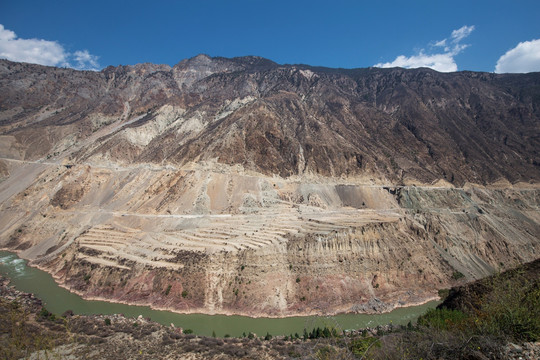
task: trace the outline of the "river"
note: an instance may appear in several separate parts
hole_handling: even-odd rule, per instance
[[[148,317],[157,322],[168,326],[172,323],[177,327],[193,330],[195,334],[210,336],[214,331],[217,336],[240,336],[244,333],[252,332],[262,336],[268,333],[275,335],[302,334],[304,328],[310,330],[315,327],[335,327],[341,330],[374,327],[391,323],[395,325],[405,325],[410,321],[414,322],[417,317],[436,306],[439,302],[434,301],[418,306],[414,306],[396,309],[388,313],[374,315],[358,314],[344,314],[326,317],[320,316],[277,318],[253,318],[242,316],[210,315],[198,314],[180,314],[167,311],[154,310],[149,307],[112,303],[104,301],[85,300],[80,297],[57,285],[50,274],[38,269],[26,265],[26,261],[9,252],[0,251],[0,273],[11,280],[11,284],[19,290],[34,294],[42,300],[49,311],[59,315],[69,309],[76,314],[123,314],[128,317]]]

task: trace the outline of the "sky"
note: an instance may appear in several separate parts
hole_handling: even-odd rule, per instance
[[[317,66],[349,68],[378,67],[428,67],[444,72],[465,70],[491,72],[523,72],[540,71],[540,1],[534,0],[401,1],[291,0],[239,0],[145,1],[95,0],[90,2],[71,0],[1,0],[0,5],[0,58],[47,65],[89,70],[99,70],[109,65],[130,65],[146,62],[174,65],[183,59],[202,54],[227,57],[251,55],[261,56],[282,64],[307,64]]]

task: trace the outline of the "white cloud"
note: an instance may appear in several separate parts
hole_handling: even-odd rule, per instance
[[[454,57],[460,53],[470,45],[465,44],[461,44],[461,41],[470,35],[474,29],[474,26],[464,26],[459,29],[452,31],[450,38],[437,41],[429,45],[432,47],[442,47],[445,52],[431,53],[426,53],[426,49],[421,49],[417,55],[408,56],[402,55],[398,56],[394,61],[390,62],[374,64],[374,67],[379,67],[383,68],[396,67],[410,68],[427,67],[442,72],[452,72],[458,70]]]
[[[93,69],[98,69],[99,65],[97,61],[98,60],[98,56],[92,55],[87,51],[89,50],[85,50],[81,51],[77,51],[73,54],[76,62],[77,62],[77,64],[76,68],[82,69],[86,68]]]
[[[523,73],[540,71],[540,39],[537,39],[529,41],[521,42],[514,48],[508,51],[498,59],[495,69],[495,72],[500,73]]]
[[[393,67],[401,67],[409,69],[412,68],[427,67],[442,72],[450,72],[457,71],[457,66],[451,54],[439,54],[427,55],[420,51],[420,54],[407,57],[403,55],[398,56],[393,62],[387,63],[380,63],[373,66],[378,67],[386,68]]]
[[[471,34],[475,27],[473,26],[464,26],[459,29],[455,30],[453,30],[451,34],[451,38],[453,43],[458,43],[462,40],[467,37]]]
[[[8,59],[12,61],[32,63],[40,64],[50,66],[60,66],[69,67],[81,70],[99,70],[98,57],[90,54],[87,50],[77,51],[73,54],[66,51],[58,42],[39,39],[21,39],[12,31],[4,28],[0,23],[0,58]]]
[[[447,39],[443,39],[443,40],[438,41],[433,44],[433,46],[441,47],[445,47],[445,48],[447,47],[446,44]]]
[[[55,42],[36,39],[18,39],[14,32],[6,29],[0,23],[0,57],[15,61],[34,63],[45,65],[55,65],[60,64],[66,61],[67,55],[62,46]]]

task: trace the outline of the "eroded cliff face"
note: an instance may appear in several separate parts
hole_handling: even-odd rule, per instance
[[[382,311],[435,298],[438,290],[537,258],[540,235],[539,198],[539,74],[503,75],[472,73],[441,74],[430,70],[376,69],[337,70],[300,66],[283,66],[258,57],[227,59],[201,55],[172,67],[148,64],[107,68],[101,72],[81,72],[0,61],[0,246],[13,250],[54,275],[59,283],[85,296],[154,306],[178,311],[273,316],[354,311]]]
[[[540,231],[538,205],[540,190],[532,188],[463,187],[395,187],[334,182],[312,183],[242,174],[232,169],[217,172],[189,169],[145,168],[99,168],[86,165],[17,164],[16,171],[38,174],[33,182],[4,203],[2,220],[4,244],[53,274],[59,283],[87,297],[148,305],[177,311],[271,316],[358,311],[375,312],[436,298],[438,290],[462,281],[476,279],[537,257]],[[19,176],[15,173],[1,184],[2,195],[13,188]]]

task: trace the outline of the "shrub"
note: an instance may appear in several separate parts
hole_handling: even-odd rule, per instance
[[[39,315],[39,316],[43,318],[47,318],[51,316],[51,314],[48,310],[43,307],[40,312]]]
[[[462,312],[458,310],[452,310],[444,308],[440,309],[431,309],[423,316],[419,317],[418,321],[418,325],[430,327],[443,330],[446,330],[451,328],[458,324],[462,324],[467,318],[467,315]]]
[[[458,271],[454,271],[452,275],[452,277],[454,280],[458,280],[464,277],[464,273],[463,275],[462,273]]]
[[[356,356],[360,356],[363,357],[368,350],[373,347],[377,348],[381,347],[381,342],[377,338],[373,337],[366,337],[364,338],[358,338],[352,339],[349,348],[352,353]]]
[[[182,297],[185,298],[189,295],[188,294],[187,290],[183,290],[181,294]]]
[[[302,355],[293,349],[291,349],[290,351],[289,349],[288,355],[289,357],[294,358],[300,358]]]
[[[336,358],[337,352],[333,347],[327,346],[322,346],[317,350],[316,355],[316,359],[323,360],[332,360]]]
[[[439,290],[438,291],[438,295],[443,301],[448,297],[449,293],[449,289],[441,289]]]
[[[172,287],[172,285],[168,285],[168,286],[165,292],[165,295],[169,295],[170,291]]]
[[[540,337],[540,288],[537,281],[532,282],[522,279],[507,279],[499,282],[494,288],[493,292],[486,297],[479,313],[476,323],[482,332],[494,335],[500,334],[504,334],[516,340],[531,341],[537,341]]]
[[[104,323],[105,321],[105,325],[109,326],[111,325],[111,321],[110,318],[105,318]]]

